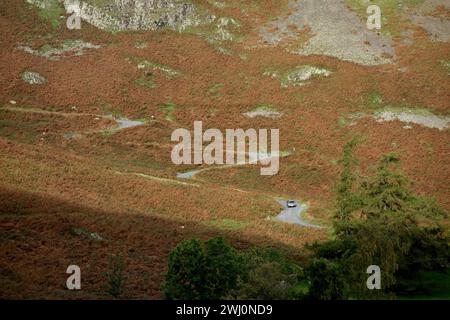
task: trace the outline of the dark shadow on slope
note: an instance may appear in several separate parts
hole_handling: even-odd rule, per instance
[[[182,222],[156,216],[137,213],[108,212],[65,201],[51,196],[0,186],[0,298],[9,299],[105,299],[109,298],[104,287],[106,283],[104,273],[107,269],[108,257],[113,254],[121,255],[128,264],[123,299],[162,299],[160,288],[166,270],[168,254],[183,239],[197,238],[205,240],[218,235],[225,237],[236,248],[247,248],[253,245],[276,247],[282,251],[294,254],[294,248],[265,239],[252,237],[238,231],[225,231],[192,222]],[[70,291],[66,289],[66,268],[73,263],[81,268],[82,278],[82,291]]]

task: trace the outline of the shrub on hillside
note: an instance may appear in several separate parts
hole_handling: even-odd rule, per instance
[[[180,299],[197,300],[219,299],[236,286],[240,272],[241,260],[236,250],[225,243],[222,238],[215,238],[203,243],[195,239],[184,241],[177,246],[172,252],[169,257],[169,267],[166,277],[166,281],[163,287],[163,292],[168,299]]]
[[[343,275],[341,266],[339,262],[322,258],[318,258],[313,261],[308,269],[308,273],[310,280],[309,296],[313,299],[322,300],[339,300],[347,298],[346,280],[344,275]]]
[[[115,298],[117,298],[121,295],[123,291],[123,287],[125,280],[124,272],[126,268],[126,264],[124,260],[121,256],[110,255],[108,261],[108,269],[105,274],[107,279],[107,292]]]
[[[304,279],[305,280],[303,269],[297,264],[286,259],[278,252],[272,249],[253,249],[241,253],[242,257],[242,271],[237,288],[231,292],[228,298],[237,299],[277,300],[301,299],[306,295]]]
[[[212,299],[257,299],[264,300],[300,298],[305,295],[303,280],[303,269],[294,263],[287,261],[276,250],[269,250],[255,249],[239,252],[225,243],[222,238],[214,238],[204,243],[194,239],[181,242],[172,252],[169,257],[169,269],[166,275],[166,281],[162,288],[167,299],[207,300]]]

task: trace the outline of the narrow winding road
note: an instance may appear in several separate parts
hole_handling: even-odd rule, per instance
[[[296,202],[296,207],[287,207],[286,200],[281,199],[277,201],[285,208],[276,218],[277,220],[282,221],[287,223],[296,224],[307,227],[314,228],[323,228],[320,226],[309,223],[303,219],[302,215],[308,208],[307,204],[301,203]]]
[[[287,208],[286,200],[282,199],[278,199],[277,202],[283,206],[284,208],[279,215],[277,215],[275,219],[286,223],[295,224],[311,228],[322,228],[321,226],[312,224],[304,220],[302,216],[306,211],[308,209],[308,205],[304,203],[300,203],[296,202],[296,207]],[[231,165],[213,166],[199,169],[195,169],[190,171],[177,173],[177,179],[185,179],[189,180],[194,179],[195,175],[196,175],[204,171],[216,169],[222,169],[245,164],[246,163],[236,163],[238,164]],[[249,154],[250,158],[255,157],[260,160],[271,156],[266,154]]]

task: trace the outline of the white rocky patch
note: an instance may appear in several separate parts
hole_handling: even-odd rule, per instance
[[[40,73],[30,71],[26,71],[21,74],[21,76],[22,80],[32,85],[41,85],[46,83],[47,82],[46,78],[39,74]]]
[[[311,80],[320,77],[327,77],[331,75],[332,71],[326,68],[316,66],[312,65],[302,65],[290,70],[283,73],[278,71],[268,71],[264,72],[264,76],[269,76],[272,78],[279,79],[281,83],[281,87],[285,88],[289,87],[302,86],[306,84]]]
[[[269,107],[259,107],[251,111],[242,114],[246,117],[250,118],[263,117],[267,118],[276,119],[280,118],[282,115],[281,113]]]
[[[277,45],[285,39],[295,40],[298,36],[298,32],[292,30],[292,25],[299,31],[310,28],[312,36],[304,45],[297,49],[290,49],[291,52],[302,55],[322,55],[329,56],[363,65],[377,65],[391,63],[395,53],[392,40],[381,34],[367,29],[366,22],[361,19],[345,5],[344,0],[305,0],[301,1],[289,0],[289,14],[281,16],[276,20],[270,22],[260,29],[261,38],[263,42],[269,45]]]
[[[91,4],[93,1],[85,0],[79,0],[79,8],[75,8],[75,13],[79,14],[82,20],[95,26],[100,29],[113,32],[123,31],[154,30],[165,28],[181,31],[185,29],[189,26],[195,26],[203,23],[208,20],[208,15],[201,13],[195,5],[189,0],[106,0],[101,2],[101,4]],[[41,8],[45,9],[49,0],[28,0],[26,1]],[[65,0],[60,0],[66,11],[73,10],[73,1]]]
[[[99,45],[95,45],[91,43],[80,40],[72,40],[68,41],[65,41],[62,46],[57,48],[49,46],[44,46],[38,49],[34,49],[28,46],[21,45],[17,48],[27,53],[37,56],[43,57],[49,60],[58,60],[65,56],[70,55],[79,56],[83,55],[84,51],[87,49],[98,49],[102,47]]]
[[[300,67],[286,75],[286,80],[282,85],[286,87],[290,85],[296,86],[300,85],[304,85],[306,81],[310,80],[316,77],[321,76],[327,77],[331,75],[331,71],[327,69],[309,65],[305,65]]]
[[[433,11],[440,5],[445,7],[448,10],[450,10],[450,0],[424,0],[422,3],[411,11],[407,12],[407,16],[411,21],[414,24],[419,26],[425,30],[433,41],[446,42],[450,42],[450,19],[447,17],[436,17],[432,16]]]
[[[379,122],[399,121],[410,124],[411,123],[430,128],[442,130],[449,128],[450,121],[450,117],[443,117],[432,114],[415,113],[413,110],[407,110],[395,112],[395,111],[384,110],[376,113],[373,117]],[[409,129],[410,126],[406,126],[403,128]]]

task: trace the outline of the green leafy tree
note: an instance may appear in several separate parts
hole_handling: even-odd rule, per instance
[[[169,269],[166,275],[166,281],[163,287],[163,291],[168,299],[180,299],[197,300],[219,299],[236,286],[240,271],[240,258],[235,249],[226,244],[222,238],[215,238],[203,243],[195,239],[183,241],[172,252],[169,257]]]
[[[308,270],[311,284],[309,293],[311,298],[319,300],[339,300],[347,298],[347,284],[345,276],[342,272],[342,266],[338,261],[330,260],[323,258],[316,258],[311,264]]]
[[[291,274],[291,275],[284,273],[280,265],[275,262],[264,262],[250,271],[245,282],[242,282],[238,291],[234,293],[234,297],[240,299],[272,300],[289,300],[295,298],[295,287],[298,282],[298,280],[295,274]]]
[[[336,238],[329,242],[312,246],[315,257],[327,259],[329,265],[322,261],[319,269],[333,277],[334,268],[340,268],[340,274],[335,275],[346,279],[346,289],[349,297],[367,298],[380,296],[380,291],[368,291],[364,281],[367,279],[366,268],[371,264],[379,265],[382,271],[382,293],[389,294],[395,287],[397,280],[406,274],[423,270],[433,270],[449,265],[449,240],[439,222],[446,214],[431,201],[417,196],[410,190],[410,182],[393,167],[399,162],[398,156],[391,154],[385,155],[380,162],[374,175],[366,178],[354,177],[352,166],[355,162],[352,155],[355,145],[353,140],[344,147],[343,168],[338,187],[334,225],[336,232]],[[329,294],[331,289],[326,289],[341,281],[326,279],[322,285],[319,278],[312,285],[312,295],[333,299],[340,296]],[[324,294],[319,293],[323,288]],[[318,268],[313,264],[311,268]],[[346,292],[342,291],[344,297]]]
[[[278,300],[303,299],[305,295],[303,283],[305,278],[303,270],[300,266],[295,263],[288,260],[278,252],[272,249],[254,249],[241,253],[242,261],[242,273],[236,290],[233,290],[227,298],[236,299]]]
[[[223,238],[214,238],[205,243],[206,255],[205,254],[206,270],[206,280],[207,286],[211,292],[210,296],[213,299],[217,299],[221,298],[232,289],[236,287],[239,276],[241,272],[242,259],[240,257],[238,252],[232,247],[226,244]]]

